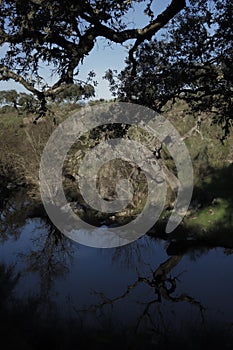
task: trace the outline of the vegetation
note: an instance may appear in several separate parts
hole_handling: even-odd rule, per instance
[[[191,110],[197,117],[197,128],[203,118],[211,118],[212,122],[219,124],[223,128],[222,141],[229,134],[232,122],[233,80],[233,53],[232,49],[233,43],[233,25],[231,20],[233,12],[233,1],[225,0],[204,1],[200,0],[196,1],[191,0],[189,5],[167,25],[161,36],[139,46],[134,61],[128,60],[126,67],[120,74],[111,70],[106,73],[106,77],[109,81],[112,92],[123,101],[132,101],[149,107],[159,112],[163,111],[164,106],[170,101],[185,101]],[[202,112],[206,112],[203,116]]]
[[[233,135],[231,131],[232,118],[233,82],[232,23],[233,5],[231,0],[170,0],[168,8],[158,15],[154,13],[155,0],[126,0],[122,1],[76,0],[0,0],[0,45],[5,52],[0,61],[0,80],[7,81],[12,79],[24,86],[29,93],[20,93],[14,90],[0,92],[0,238],[7,255],[10,250],[15,265],[7,265],[7,260],[0,263],[0,332],[2,344],[7,343],[7,348],[40,349],[46,347],[61,349],[70,348],[119,349],[153,349],[214,348],[231,349],[233,342],[232,326],[225,324],[204,322],[205,304],[193,293],[182,289],[179,284],[182,278],[178,266],[184,255],[196,256],[194,252],[202,253],[209,249],[223,247],[225,256],[233,253],[233,192],[232,188],[233,168]],[[147,106],[164,115],[180,133],[189,150],[194,168],[194,192],[188,213],[179,227],[169,235],[165,234],[164,228],[173,208],[177,189],[169,187],[165,207],[160,219],[144,238],[153,248],[153,242],[163,239],[168,257],[158,266],[153,266],[160,252],[144,259],[148,246],[140,241],[109,254],[114,262],[122,257],[133,265],[134,276],[126,268],[127,279],[123,288],[110,291],[108,283],[99,292],[94,289],[102,285],[97,273],[103,274],[102,264],[99,272],[94,259],[86,264],[87,253],[78,254],[77,246],[57,229],[47,216],[40,197],[38,177],[41,155],[49,137],[59,123],[86,104],[92,106],[106,101],[89,100],[95,96],[95,74],[91,71],[84,82],[79,79],[79,68],[93,48],[99,37],[105,38],[108,43],[128,44],[128,57],[125,69],[119,73],[109,70],[106,74],[113,96],[120,101],[128,101]],[[114,125],[96,128],[82,136],[71,148],[65,160],[62,174],[64,191],[71,208],[84,220],[97,226],[106,225],[120,226],[133,220],[142,209],[147,197],[146,179],[140,168],[119,159],[103,166],[98,175],[97,184],[101,197],[107,200],[115,199],[118,179],[129,178],[134,190],[133,200],[123,211],[113,214],[99,213],[86,204],[78,189],[78,169],[86,151],[105,140],[120,137],[138,141],[148,147],[170,174],[176,177],[175,165],[165,146],[150,140],[147,134],[126,125]],[[59,278],[65,280],[69,289],[75,285],[80,290],[79,279],[80,261],[85,263],[85,279],[92,277],[94,304],[84,306],[78,297],[76,305],[68,295],[67,302],[72,310],[69,318],[59,312],[58,295],[54,286],[59,288]],[[140,307],[132,328],[116,328],[113,311],[114,305],[125,299],[128,316],[132,307]],[[198,317],[182,326],[172,305],[190,306],[198,311]],[[143,7],[147,23],[142,29],[128,23],[127,15],[138,6]],[[38,282],[38,295],[19,297],[25,290],[25,274],[32,275],[32,283]],[[57,81],[49,87],[40,70],[40,65],[48,65],[52,75],[57,76]],[[174,316],[167,324],[164,304],[168,306]],[[11,248],[19,239],[20,253]],[[115,278],[117,270],[109,270]],[[161,29],[161,36],[154,36]],[[133,264],[135,256],[139,264]],[[226,296],[225,290],[219,297]],[[140,250],[143,244],[146,249]]]
[[[121,44],[131,39],[135,41],[134,45],[129,52],[129,56],[133,61],[133,53],[144,40],[149,39],[162,28],[185,6],[185,0],[172,0],[167,9],[156,17],[152,8],[153,1],[138,0],[134,1],[94,1],[84,0],[81,5],[75,0],[62,1],[32,0],[23,1],[19,0],[2,0],[0,14],[0,46],[4,45],[6,53],[0,62],[0,80],[7,80],[12,79],[20,83],[36,97],[40,104],[39,115],[43,116],[46,112],[46,103],[48,98],[52,98],[66,89],[70,85],[77,82],[82,90],[92,79],[95,74],[91,71],[86,81],[82,81],[77,78],[80,65],[93,48],[98,37],[103,37],[110,42]],[[127,22],[127,13],[134,8],[137,3],[144,3],[145,7],[144,13],[147,17],[148,24],[142,28],[131,28]],[[39,72],[41,63],[50,65],[52,75],[56,73],[59,77],[56,83],[49,87]]]
[[[118,76],[111,70],[106,73],[113,94],[121,101],[132,101],[147,106],[165,115],[180,132],[188,147],[194,164],[195,180],[195,187],[189,215],[184,222],[185,228],[201,237],[203,232],[213,232],[220,224],[228,232],[233,221],[230,215],[231,205],[231,197],[225,196],[231,177],[231,164],[233,160],[231,127],[233,90],[232,81],[232,19],[233,6],[230,0],[198,1],[191,0],[186,7],[184,1],[172,0],[165,11],[156,17],[153,11],[153,1],[130,1],[116,2],[83,1],[82,7],[72,0],[67,3],[43,0],[34,1],[4,0],[0,11],[1,25],[1,44],[7,50],[0,63],[0,80],[14,79],[25,86],[31,94],[19,93],[13,90],[0,92],[1,113],[0,120],[2,137],[7,131],[8,141],[1,141],[1,181],[6,188],[31,184],[38,187],[38,172],[40,157],[44,146],[55,126],[69,115],[69,111],[81,107],[79,100],[94,97],[94,72],[90,72],[85,82],[78,79],[79,66],[93,48],[98,37],[104,37],[110,42],[122,44],[131,39],[132,43],[125,69]],[[119,136],[135,138],[133,130],[113,126],[113,130],[99,129],[85,136],[80,150],[74,147],[73,152],[81,151],[81,159],[86,148],[92,147],[102,138]],[[149,23],[143,28],[131,28],[127,21],[127,13],[136,7],[136,3],[142,3],[146,6],[144,13]],[[66,160],[63,180],[68,186],[68,197],[72,200],[80,200],[80,196],[74,193],[71,186],[79,165]],[[145,187],[140,175],[133,180],[139,183],[133,187],[139,190],[140,194],[134,201],[126,214],[133,217],[145,201]],[[49,87],[40,74],[39,68],[41,63],[48,64],[53,72],[59,76],[57,82]],[[156,151],[169,171],[174,171],[174,164],[165,147],[158,145]],[[48,122],[37,126],[29,125],[33,120],[39,121],[46,114],[52,117]],[[173,188],[167,199],[167,210],[172,209],[171,203],[175,194]],[[225,179],[220,191],[215,177],[222,173]],[[161,36],[156,38],[153,36],[162,28]],[[124,165],[120,165],[129,174],[131,170]],[[116,180],[116,169],[110,173]],[[226,142],[220,146],[218,139]],[[89,210],[90,217],[96,215]],[[217,181],[221,184],[221,175]],[[208,217],[214,211],[213,218]]]
[[[194,191],[189,212],[183,223],[176,231],[173,237],[179,237],[182,231],[184,238],[190,237],[201,240],[209,240],[214,238],[216,242],[227,244],[232,241],[231,233],[232,221],[232,196],[230,191],[232,178],[233,146],[233,136],[229,135],[223,146],[219,140],[219,128],[216,124],[211,126],[208,118],[202,122],[198,133],[190,134],[187,142],[194,168]],[[48,138],[55,127],[52,121],[47,119],[45,123],[22,125],[23,120],[30,118],[23,114],[19,118],[16,111],[9,114],[0,114],[0,143],[1,147],[0,162],[1,176],[0,180],[3,188],[10,190],[16,188],[26,187],[35,207],[34,214],[44,216],[39,200],[38,173],[41,155]],[[97,130],[91,134],[84,135],[81,143],[77,142],[70,151],[64,164],[63,175],[63,182],[68,201],[74,203],[78,202],[81,206],[77,213],[89,221],[98,225],[102,222],[109,224],[122,224],[130,221],[141,209],[147,195],[145,179],[137,171],[132,177],[132,167],[124,163],[114,164],[111,168],[102,168],[103,182],[100,191],[104,197],[114,198],[114,184],[111,179],[117,180],[121,168],[120,176],[126,177],[131,175],[131,181],[134,187],[135,195],[131,204],[127,209],[113,216],[109,214],[102,214],[90,209],[83,211],[85,203],[77,190],[76,177],[80,161],[88,148],[94,146],[101,138],[101,130]],[[170,109],[167,116],[181,134],[183,135],[195,125],[195,118],[187,114],[187,105],[177,103]],[[71,104],[64,103],[58,105],[54,104],[52,108],[57,117],[58,123],[68,117]],[[166,207],[159,224],[152,230],[156,235],[157,230],[163,231],[163,225],[158,229],[172,208],[171,201],[175,200],[173,191],[169,190]],[[174,164],[165,148],[162,152],[163,162],[172,171]],[[124,137],[129,137],[135,139],[134,130],[129,128]],[[118,130],[109,130],[109,137],[113,137]],[[139,141],[148,144],[144,134]],[[7,134],[7,141],[3,136]]]

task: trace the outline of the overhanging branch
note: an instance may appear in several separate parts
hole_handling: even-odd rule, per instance
[[[83,34],[78,35],[75,39],[73,34],[67,35],[67,29],[64,24],[54,20],[52,26],[50,20],[43,25],[34,26],[33,22],[27,15],[23,16],[23,22],[19,14],[19,29],[13,32],[7,33],[7,29],[0,29],[1,36],[0,40],[0,44],[8,44],[12,47],[26,42],[26,56],[30,58],[30,52],[35,49],[38,54],[37,58],[50,63],[55,59],[60,60],[59,71],[60,76],[57,82],[51,87],[46,90],[42,90],[36,89],[34,85],[18,74],[16,68],[14,71],[7,67],[9,61],[0,65],[0,80],[6,80],[11,79],[22,84],[25,88],[36,96],[43,106],[43,112],[45,109],[45,99],[63,91],[68,85],[73,83],[74,72],[77,67],[84,58],[93,49],[95,42],[98,37],[103,37],[113,42],[121,44],[128,40],[136,40],[133,47],[129,52],[129,58],[133,64],[135,70],[136,62],[134,58],[134,53],[138,46],[145,40],[151,39],[154,34],[163,27],[180,11],[184,8],[186,4],[185,0],[170,0],[170,5],[159,15],[147,25],[142,28],[119,30],[109,27],[106,23],[106,18],[101,17],[95,12],[91,2],[84,1],[82,5],[78,5],[72,16],[64,19],[65,24],[69,25],[69,20],[77,20],[77,24],[83,20],[87,23]],[[36,5],[33,13],[37,13],[38,9],[45,7],[46,10],[47,3],[42,0],[29,0]],[[23,65],[16,60],[12,67],[27,67],[27,57]],[[56,52],[50,51],[54,44],[56,48]],[[109,12],[108,16],[113,16],[113,12]]]
[[[130,49],[129,54],[129,60],[132,62],[133,66],[132,70],[132,74],[135,75],[136,71],[136,61],[134,58],[134,53],[137,49],[140,44],[145,40],[150,40],[154,34],[160,30],[186,6],[186,1],[184,0],[173,0],[171,4],[167,7],[165,11],[158,15],[156,19],[146,26],[141,30],[138,30],[138,36],[136,41],[132,48]]]
[[[21,76],[17,74],[4,65],[0,65],[0,80],[7,80],[12,79],[16,82],[18,82],[24,86],[27,90],[31,92],[38,97],[40,97],[41,93],[40,91],[36,89],[33,85],[28,82]]]

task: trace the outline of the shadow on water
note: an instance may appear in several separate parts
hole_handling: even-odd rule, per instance
[[[58,231],[45,216],[40,205],[30,202],[24,192],[17,192],[13,195],[7,194],[1,207],[0,246],[0,336],[5,348],[41,349],[49,346],[58,349],[91,347],[95,349],[119,348],[136,349],[185,349],[213,349],[217,348],[232,349],[233,341],[232,325],[233,321],[233,308],[232,295],[233,291],[231,245],[227,245],[224,249],[218,248],[218,244],[187,240],[177,240],[173,237],[166,237],[162,235],[146,236],[135,242],[122,248],[110,249],[95,249],[82,246],[69,240]]]

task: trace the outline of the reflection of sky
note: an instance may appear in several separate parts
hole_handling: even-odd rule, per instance
[[[225,320],[231,322],[233,321],[233,302],[232,298],[233,294],[233,280],[232,276],[233,270],[233,256],[224,254],[222,248],[218,248],[207,251],[201,256],[192,261],[188,256],[184,257],[176,270],[174,268],[174,273],[187,270],[180,278],[182,282],[180,285],[185,287],[185,292],[201,301],[203,305],[207,307],[208,311],[207,311],[213,320]]]
[[[94,48],[90,54],[84,59],[84,64],[80,66],[80,70],[78,78],[82,80],[86,80],[87,74],[92,70],[94,70],[96,74],[96,80],[98,81],[98,85],[96,89],[96,98],[112,98],[110,91],[109,93],[108,82],[102,79],[105,73],[109,68],[118,70],[119,71],[124,68],[124,61],[127,55],[127,49],[119,45],[113,44],[110,48],[107,43],[101,38],[99,38]],[[141,4],[137,5],[135,11],[131,11],[131,13],[127,15],[127,20],[132,28],[134,21],[136,25],[141,27],[148,23],[148,17],[143,16],[142,14],[145,4]],[[9,89],[15,89],[22,92],[26,90],[20,84],[13,81],[8,81],[6,82],[0,81],[0,90]],[[164,10],[170,2],[169,0],[165,0],[163,1],[154,1],[155,3],[152,8],[155,12],[157,14]],[[48,67],[43,67],[41,70],[42,75],[46,78],[47,83],[50,84],[56,81],[55,76],[52,80],[49,78],[50,74]],[[0,58],[5,52],[4,48],[0,48]]]
[[[168,259],[163,241],[156,241],[145,235],[144,237],[126,246],[115,249],[99,249],[91,248],[74,243],[70,245],[72,260],[67,262],[68,271],[60,277],[53,276],[53,286],[51,292],[54,301],[58,302],[60,313],[68,313],[75,309],[81,309],[101,302],[101,297],[92,292],[102,292],[109,298],[114,298],[126,291],[127,287],[135,282],[139,276],[152,278],[152,272]],[[202,256],[198,252],[183,256],[178,265],[169,272],[167,276],[178,277],[176,290],[171,296],[188,295],[201,303],[207,309],[205,313],[206,320],[233,322],[233,304],[232,255],[226,256],[222,248],[208,250]],[[40,220],[31,220],[25,225],[18,240],[10,239],[0,246],[1,263],[15,266],[15,271],[22,273],[16,290],[18,294],[25,297],[39,292],[39,275],[40,269],[39,264],[37,272],[29,272],[30,264],[26,257],[32,252],[42,248],[41,244],[46,237],[46,231],[42,230]],[[154,288],[140,282],[138,287],[132,289],[127,297],[114,303],[113,316],[117,319],[122,321],[122,325],[135,320],[143,308],[142,302],[148,302],[155,298]],[[176,328],[183,322],[195,320],[201,316],[198,307],[185,301],[175,303],[162,299],[161,309],[163,316],[171,322],[174,318]],[[44,238],[38,247],[37,239],[43,234]],[[154,316],[158,316],[155,311]]]

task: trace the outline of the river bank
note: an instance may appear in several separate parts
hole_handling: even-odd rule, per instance
[[[191,204],[186,216],[181,224],[169,238],[174,239],[191,240],[218,244],[222,246],[231,246],[233,241],[232,233],[233,221],[232,208],[233,191],[231,185],[233,174],[232,156],[233,142],[232,136],[228,139],[225,145],[221,145],[216,136],[217,128],[210,131],[207,120],[202,126],[201,135],[194,135],[187,139],[187,146],[190,152],[194,169],[194,190]],[[3,207],[4,201],[12,195],[12,193],[21,191],[27,194],[30,203],[29,217],[46,215],[41,202],[39,188],[39,172],[40,158],[47,140],[55,128],[52,119],[37,125],[30,123],[26,125],[22,124],[23,117],[12,114],[0,114],[0,201]],[[138,191],[131,204],[125,210],[113,215],[101,214],[87,207],[78,189],[78,184],[75,177],[77,170],[77,158],[81,159],[86,148],[90,147],[90,141],[87,136],[82,143],[82,148],[77,144],[72,152],[77,156],[68,158],[64,163],[63,176],[63,183],[67,199],[76,213],[84,219],[98,225],[122,225],[135,218],[144,205],[146,196],[145,181],[139,172],[135,172],[133,176],[134,190]],[[124,169],[124,176],[132,175],[132,168],[125,164],[119,163],[117,167],[105,169],[102,173],[103,182],[102,195],[114,200],[114,192],[110,187],[115,188],[116,181],[123,176],[118,177],[119,169]],[[171,214],[175,193],[169,189],[166,205],[158,223],[150,230],[150,234],[163,235],[165,225],[167,218]],[[170,118],[181,133],[187,132],[187,127],[192,125],[185,114],[182,118],[183,110],[177,106]],[[70,114],[65,110],[58,113],[58,124]],[[164,153],[164,158],[168,168],[173,169],[172,160]]]

